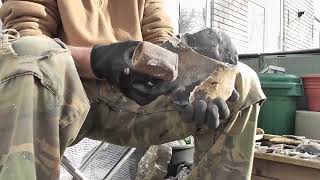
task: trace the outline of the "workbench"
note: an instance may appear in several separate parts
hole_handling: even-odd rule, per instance
[[[254,161],[252,172],[252,180],[320,180],[320,159],[305,159],[294,157],[287,156],[283,155],[255,152],[255,156]]]

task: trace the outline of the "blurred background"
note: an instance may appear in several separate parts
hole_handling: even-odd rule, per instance
[[[302,1],[296,0],[208,0],[167,0],[167,9],[175,24],[176,32],[184,33],[185,32],[194,32],[204,28],[209,27],[226,31],[232,38],[240,53],[262,53],[283,51],[298,50],[319,47],[320,21],[320,0],[306,0]]]

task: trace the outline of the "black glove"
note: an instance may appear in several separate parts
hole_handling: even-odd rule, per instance
[[[92,49],[91,56],[91,66],[92,70],[96,77],[107,80],[110,84],[116,87],[127,97],[135,101],[140,105],[144,105],[148,104],[160,96],[168,93],[175,88],[175,84],[171,82],[164,81],[143,73],[138,72],[133,69],[132,62],[132,57],[136,48],[140,42],[138,41],[128,41],[126,42],[116,43],[109,45],[100,46],[96,46]]]
[[[210,129],[214,129],[218,128],[220,123],[220,119],[226,119],[230,116],[230,111],[226,103],[223,99],[219,98],[216,98],[210,102],[206,102],[201,100],[197,100],[191,104],[189,104],[181,109],[180,110],[182,116],[182,120],[187,123],[195,123],[200,125],[202,124],[206,124]],[[238,100],[239,98],[239,94],[235,89],[232,94],[228,100],[226,101],[234,102]]]

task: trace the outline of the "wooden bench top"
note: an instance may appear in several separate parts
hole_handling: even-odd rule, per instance
[[[320,159],[305,159],[297,157],[293,157],[284,155],[267,153],[257,152],[255,152],[255,158],[260,159],[267,160],[271,161],[285,163],[300,166],[317,169],[320,169]]]

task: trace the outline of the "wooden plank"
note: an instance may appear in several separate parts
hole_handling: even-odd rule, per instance
[[[275,138],[282,138],[285,136],[274,135],[268,134],[264,134],[263,136],[263,140],[267,140],[267,141],[272,139]],[[307,139],[310,140],[311,142],[320,143],[320,140],[312,139]]]
[[[299,166],[285,163],[268,160],[255,158],[252,172],[253,176],[257,176],[260,178],[264,177],[264,178],[276,180],[319,180],[320,178],[320,170],[308,167]]]
[[[264,177],[253,175],[252,174],[251,180],[274,180],[276,179],[272,179],[270,178]]]
[[[318,169],[320,170],[320,160],[312,159],[304,159],[292,157],[281,155],[275,154],[271,154],[265,153],[255,152],[255,158],[257,159],[270,160],[268,161],[279,162],[294,165],[311,168]]]
[[[300,140],[296,140],[283,137],[278,137],[280,138],[274,138],[270,139],[270,142],[274,144],[281,144],[292,145],[299,146],[297,145],[301,144],[302,141]]]
[[[282,136],[268,134],[264,134],[263,139],[265,140],[269,140],[274,138],[278,138]]]

